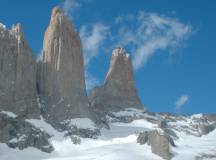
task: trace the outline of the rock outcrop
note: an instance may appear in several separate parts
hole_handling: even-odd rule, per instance
[[[205,115],[208,120],[208,121],[212,122],[216,122],[216,114],[208,114],[210,115]]]
[[[6,143],[9,147],[13,148],[17,148],[21,150],[22,150],[28,147],[34,147],[39,149],[42,151],[50,153],[53,149],[52,145],[50,144],[48,140],[50,137],[43,129],[37,128],[24,119],[20,119],[19,117],[14,116],[10,116],[7,114],[0,112],[0,129],[1,127],[0,134],[0,142],[2,143]]]
[[[97,87],[94,88],[90,97],[90,100],[92,105],[96,111],[101,112],[119,111],[124,109],[126,108],[130,108],[143,109],[143,107],[137,93],[133,77],[133,69],[131,61],[129,54],[127,54],[123,48],[119,47],[113,50],[113,51],[109,69],[103,86]]]
[[[173,156],[171,152],[170,151],[170,145],[174,147],[175,147],[174,140],[173,142],[172,138],[165,133],[159,133],[159,132],[155,130],[156,131],[147,131],[139,134],[138,139],[137,137],[137,142],[142,145],[142,144],[146,144],[146,143],[151,146],[151,148],[152,152],[160,156],[165,159],[170,160]]]
[[[38,118],[39,116],[39,111],[37,103],[36,92],[36,64],[35,59],[30,48],[27,43],[22,32],[20,24],[12,27],[12,29],[8,30],[1,23],[0,28],[0,111],[4,110],[5,111],[9,111],[14,113],[21,117],[25,117]]]
[[[38,90],[41,102],[43,106],[43,114],[46,119],[54,126],[59,128],[59,126],[69,119],[76,118],[84,118],[82,117],[92,118],[92,113],[91,113],[88,99],[85,86],[84,71],[83,53],[80,39],[79,35],[69,21],[62,11],[56,6],[52,11],[50,23],[46,31],[44,39],[43,49],[42,53],[41,58],[38,64],[38,70],[37,74]]]
[[[195,123],[193,125],[198,131],[200,135],[200,136],[209,134],[211,132],[216,128],[216,122],[212,121],[209,121],[208,116],[201,114],[200,114],[193,116],[192,114],[192,119]]]

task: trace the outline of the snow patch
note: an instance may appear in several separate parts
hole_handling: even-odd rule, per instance
[[[130,123],[123,123],[119,122],[111,123],[110,126],[110,130],[104,129],[101,130],[101,135],[100,139],[109,139],[118,137],[120,138],[127,137],[135,133],[137,133],[136,134],[144,131],[153,130],[157,129],[157,125],[149,122],[148,121],[144,119],[139,119],[141,120],[135,120]]]
[[[4,30],[6,30],[6,26],[4,24],[0,23],[0,28]]]
[[[212,150],[216,150],[216,130],[213,131],[207,135],[203,135],[202,137],[198,137],[186,134],[187,133],[182,132],[178,132],[179,139],[175,141],[175,143],[177,146],[176,148],[172,148],[172,150],[175,154],[175,156],[173,159],[173,160],[192,159],[196,159],[194,158],[202,153],[208,154],[212,154],[211,153]]]
[[[201,114],[195,114],[191,116],[192,119],[196,118],[199,119],[203,117],[203,114],[199,113]]]
[[[144,112],[145,111],[133,108],[126,108],[125,110],[117,112],[112,112],[113,115],[117,117],[129,116],[133,117],[138,116],[143,116]]]
[[[130,159],[141,160],[145,159],[148,160],[161,160],[163,159],[151,152],[151,147],[146,144],[144,145],[139,145],[136,141],[139,132],[151,130],[156,130],[160,131],[157,125],[148,121],[144,119],[135,120],[130,123],[124,123],[116,122],[110,124],[110,130],[102,129],[101,134],[97,139],[81,138],[81,144],[75,144],[71,141],[70,137],[64,137],[64,134],[55,130],[51,125],[47,123],[41,117],[41,120],[33,119],[27,119],[26,121],[39,128],[42,128],[50,134],[55,135],[49,140],[55,149],[51,154],[44,153],[36,149],[30,147],[22,151],[16,149],[12,149],[8,148],[5,144],[0,144],[0,160],[23,160],[27,159],[36,160],[72,160],[70,159],[79,160],[132,160]],[[175,132],[180,139],[174,141],[177,147],[171,147],[171,152],[175,154],[172,160],[180,160],[184,159],[189,160],[196,159],[194,158],[205,153],[206,155],[211,154],[216,151],[216,130],[212,131],[207,135],[203,135],[202,137],[198,137],[187,134],[186,132],[175,130]],[[95,127],[94,123],[87,118],[78,118],[70,120],[72,126],[76,125],[84,128]],[[185,126],[189,126],[192,118],[188,117],[176,122],[169,122],[173,125]],[[146,116],[148,115],[146,112]],[[155,116],[149,115],[153,117]]]
[[[72,127],[76,126],[77,128],[84,129],[92,129],[92,130],[96,129],[96,127],[93,121],[88,118],[74,118],[76,119],[72,119],[64,121],[64,123],[68,123],[69,126]]]
[[[114,123],[112,124],[116,126],[120,126],[135,127],[140,127],[144,128],[153,129],[157,127],[157,124],[154,124],[144,119],[138,119],[140,120],[135,120],[130,123]]]
[[[64,137],[64,132],[60,132],[53,128],[49,123],[45,122],[45,121],[41,116],[41,119],[26,119],[27,123],[28,122],[37,128],[38,128],[44,131],[50,135],[51,136],[53,137],[50,139],[55,140],[62,140]]]
[[[137,135],[133,134],[130,135],[126,137],[122,137],[118,138],[118,137],[107,139],[101,139],[101,138],[96,140],[90,139],[82,139],[82,141],[81,145],[76,145],[72,144],[70,139],[67,139],[61,142],[57,142],[53,144],[56,150],[55,151],[56,157],[54,158],[46,159],[49,160],[72,160],[70,159],[80,160],[129,160],[133,159],[138,160],[144,160],[142,159],[151,160],[163,160],[160,157],[152,153],[151,150],[150,146],[144,145],[140,145],[136,143]]]
[[[0,113],[7,115],[8,117],[15,118],[18,116],[12,112],[6,111],[1,111]]]
[[[27,139],[26,135],[21,135],[20,137],[11,139],[9,142],[12,143],[17,143],[23,141],[25,141],[26,137]]]
[[[23,150],[9,148],[6,144],[0,143],[0,160],[42,160],[47,158],[50,157],[50,154],[43,152],[42,152],[39,150],[35,148],[31,147],[28,148]]]

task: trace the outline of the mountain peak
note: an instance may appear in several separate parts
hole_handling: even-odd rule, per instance
[[[112,53],[112,56],[124,57],[128,57],[129,59],[130,56],[122,46],[119,46],[115,48]]]
[[[52,10],[49,27],[50,29],[47,30],[65,30],[73,32],[73,34],[76,34],[76,32],[75,28],[69,19],[60,8],[60,7],[57,6],[52,9]]]
[[[14,25],[13,24],[11,29],[12,31],[16,36],[18,39],[18,37],[23,38],[23,34],[22,27],[21,23],[18,23]]]
[[[46,112],[47,114],[43,116],[53,125],[57,127],[62,127],[63,121],[74,118],[79,118],[83,117],[87,118],[91,118],[93,117],[90,112],[88,98],[86,92],[84,74],[84,68],[82,47],[79,35],[75,30],[69,20],[59,8],[60,7],[54,7],[52,11],[51,20],[49,25],[44,36],[44,41],[43,50],[41,58],[41,62],[38,66],[38,92],[41,97],[41,101],[46,105]]]
[[[51,15],[51,19],[50,23],[53,24],[58,24],[62,22],[63,21],[61,20],[66,18],[64,14],[61,9],[57,6],[53,8],[52,11]]]
[[[22,27],[21,23],[17,23],[17,24],[12,26],[12,30],[13,30],[19,33],[22,32]]]
[[[123,47],[118,47],[113,50],[111,59],[109,69],[104,82],[104,85],[100,87],[96,87],[92,92],[91,97],[90,97],[92,105],[94,106],[95,110],[104,112],[105,111],[109,112],[122,110],[125,108],[130,108],[143,109],[143,106],[139,98],[137,93],[136,88],[133,77],[133,67],[130,58],[129,54],[127,53]]]
[[[53,16],[57,14],[58,13],[62,13],[62,12],[59,6],[55,6],[52,10],[52,14]]]

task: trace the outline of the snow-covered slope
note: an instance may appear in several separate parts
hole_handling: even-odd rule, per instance
[[[191,117],[179,117],[163,115],[153,115],[146,113],[141,114],[138,110],[136,114],[134,110],[130,113],[126,112],[115,113],[115,117],[109,117],[110,123],[110,129],[101,129],[101,134],[97,139],[81,138],[81,144],[74,144],[70,137],[64,137],[64,133],[58,132],[43,120],[25,120],[30,123],[44,130],[53,136],[50,140],[50,142],[56,150],[50,154],[45,153],[33,148],[28,148],[22,151],[8,148],[5,144],[0,143],[0,160],[76,160],[150,160],[162,160],[162,158],[151,152],[151,146],[146,144],[142,145],[138,144],[137,141],[138,133],[145,131],[156,130],[161,131],[162,129],[158,127],[157,120],[160,119],[166,119],[168,127],[173,127],[172,130],[179,138],[174,140],[176,147],[171,147],[171,151],[174,155],[173,160],[184,160],[203,159],[216,160],[216,130],[213,131],[206,135],[199,136],[195,134],[190,134],[195,121],[196,121],[204,116],[199,117],[195,116]],[[117,121],[118,116],[123,117],[134,116],[134,115],[140,115],[130,122],[126,123]],[[76,124],[79,125],[78,120],[75,120]],[[84,119],[79,122],[84,122],[87,120]],[[86,126],[81,123],[82,127]],[[87,127],[88,129],[88,123],[86,123]],[[173,122],[175,118],[176,122]]]
[[[183,159],[187,160],[194,159],[195,156],[198,160],[198,157],[203,157],[201,156],[207,155],[210,157],[205,159],[207,159],[216,160],[216,130],[214,130],[214,131],[208,134],[201,137],[197,137],[190,135],[184,134],[186,133],[179,132],[178,135],[180,137],[179,140],[175,141],[177,148],[172,148],[172,150],[175,154],[176,156],[172,159],[175,160],[179,160]],[[209,158],[212,156],[214,156],[214,158]]]

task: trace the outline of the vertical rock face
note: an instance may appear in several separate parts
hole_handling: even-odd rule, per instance
[[[103,86],[94,88],[90,97],[92,105],[94,106],[96,110],[107,111],[118,111],[126,108],[130,108],[143,109],[141,102],[137,94],[137,93],[133,78],[133,69],[131,61],[129,54],[127,54],[123,48],[119,47],[113,50],[113,51],[109,69]]]
[[[80,38],[78,34],[73,27],[65,15],[61,11],[58,7],[55,7],[52,12],[50,23],[46,31],[44,39],[43,50],[42,54],[41,59],[38,65],[38,91],[41,98],[41,101],[44,105],[44,112],[45,118],[49,121],[54,125],[57,125],[65,120],[73,118],[91,117],[89,104],[86,92],[84,76],[84,66],[82,48]]]
[[[35,118],[39,117],[39,112],[37,104],[36,93],[36,62],[31,50],[28,45],[24,38],[24,36],[21,30],[21,24],[17,24],[19,25],[13,26],[11,30],[7,30],[3,25],[0,25],[0,110],[9,111],[21,116]]]

